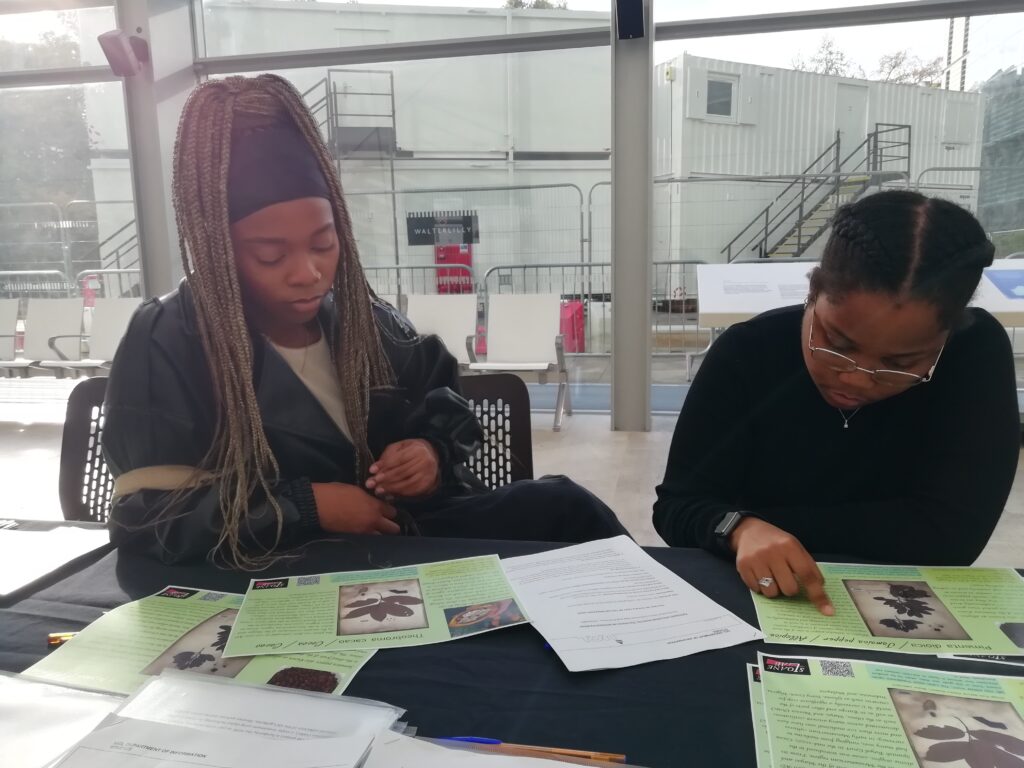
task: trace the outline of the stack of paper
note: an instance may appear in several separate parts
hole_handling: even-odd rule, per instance
[[[819,566],[825,578],[825,588],[835,607],[835,616],[824,617],[805,599],[769,599],[759,595],[754,596],[759,622],[767,642],[921,654],[1024,655],[1024,580],[1013,569],[852,565],[823,563]]]
[[[762,634],[655,561],[626,535],[502,561],[509,579],[539,632],[543,635],[571,672],[623,667],[731,646],[759,639]]]
[[[137,694],[62,755],[53,768],[169,768],[205,766],[214,768],[359,768],[365,764],[368,768],[539,768],[556,764],[542,759],[490,755],[451,749],[407,737],[393,730],[402,711],[385,704],[329,695],[235,684],[227,680],[170,671],[149,681]],[[21,763],[26,768],[42,768],[43,763]]]
[[[492,555],[396,568],[252,580],[224,652],[225,657],[402,647],[449,641],[492,630],[517,625],[527,621],[502,570],[498,556]]]
[[[48,574],[71,560],[109,544],[109,534],[104,528],[84,528],[69,526],[62,526],[46,531],[26,531],[15,528],[0,530],[0,595],[6,595]]]
[[[374,650],[353,650],[316,654],[226,658],[223,653],[228,636],[242,604],[242,595],[169,586],[156,594],[119,607],[107,613],[24,673],[31,678],[98,690],[128,694],[165,669],[175,669],[248,682],[341,694],[361,667],[372,657]]]
[[[123,703],[123,697],[76,690],[32,681],[18,677],[0,674],[0,766],[7,768],[39,768],[50,763],[90,731]]]
[[[1024,767],[1024,679],[983,675],[951,673],[880,663],[828,658],[772,656],[759,653],[760,684],[751,679],[751,700],[758,745],[759,768],[816,768],[827,765],[872,768],[920,768],[943,765],[1001,768]]]

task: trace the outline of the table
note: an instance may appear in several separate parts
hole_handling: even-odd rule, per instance
[[[90,551],[72,558],[56,569],[6,594],[0,592],[0,605],[12,601],[55,582],[85,565],[93,562],[114,548],[108,543]],[[71,521],[7,519],[3,523],[14,523],[8,530],[16,532],[45,532],[63,528],[72,528],[105,531],[106,527],[104,523],[84,521]]]
[[[522,626],[430,646],[380,651],[355,678],[347,694],[386,701],[407,709],[406,719],[424,736],[482,735],[516,742],[625,753],[631,763],[657,768],[754,765],[754,750],[744,663],[756,661],[756,650],[793,655],[827,655],[874,659],[960,671],[977,671],[983,667],[962,661],[757,643],[619,670],[569,673],[532,627]],[[0,604],[0,669],[19,672],[43,656],[47,632],[80,629],[107,609],[152,593],[169,584],[243,592],[251,575],[221,570],[208,565],[166,566],[137,556],[115,552],[16,602]],[[263,576],[294,575],[341,570],[380,568],[494,553],[510,557],[554,548],[545,543],[367,536],[356,536],[309,545],[301,558],[269,569]],[[697,549],[649,548],[650,555],[747,621],[755,622],[753,602],[730,564]],[[986,672],[1013,674],[1015,669],[983,665]]]

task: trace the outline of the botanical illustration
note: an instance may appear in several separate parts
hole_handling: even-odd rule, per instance
[[[195,626],[184,634],[143,670],[141,674],[152,675],[158,674],[167,667],[226,677],[234,677],[249,663],[251,657],[222,658],[222,654],[235,619],[238,613],[238,609],[225,609]]]
[[[872,636],[881,637],[946,640],[970,640],[971,638],[945,605],[934,593],[926,581],[908,581],[854,580],[842,580],[845,587]]]
[[[920,768],[936,768],[943,765],[952,768],[1024,768],[1024,721],[1013,705],[1007,702],[969,698],[890,688],[890,695]]]
[[[514,600],[507,599],[488,603],[445,609],[444,614],[451,637],[460,637],[525,622],[525,618]]]
[[[419,579],[396,580],[346,585],[339,588],[338,635],[345,635],[378,633],[427,628],[428,624]]]

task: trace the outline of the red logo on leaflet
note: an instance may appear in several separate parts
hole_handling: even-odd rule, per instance
[[[259,581],[254,581],[252,588],[254,590],[261,590],[287,588],[290,579],[284,578],[286,579],[263,580]]]
[[[763,669],[767,672],[801,675],[810,675],[809,665],[806,659],[799,659],[793,658],[783,659],[768,657],[764,657],[762,663]]]
[[[172,587],[168,587],[156,596],[160,596],[178,599],[187,599],[198,593],[199,590],[193,589],[187,589]]]

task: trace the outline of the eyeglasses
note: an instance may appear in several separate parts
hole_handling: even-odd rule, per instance
[[[869,374],[875,382],[887,386],[904,388],[929,382],[932,378],[936,367],[944,349],[944,343],[926,375],[922,376],[904,371],[880,369],[874,370],[861,367],[852,359],[831,349],[814,346],[813,341],[814,324],[816,313],[812,304],[810,326],[808,340],[808,348],[812,357],[834,371],[851,373],[857,371]]]

